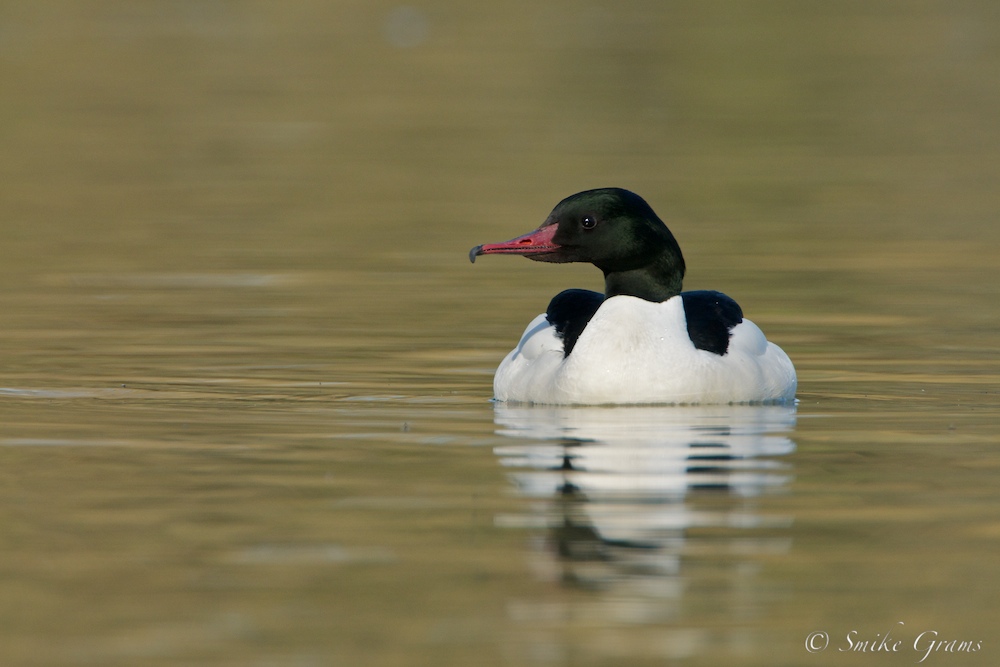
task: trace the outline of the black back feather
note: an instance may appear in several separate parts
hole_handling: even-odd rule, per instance
[[[727,354],[731,329],[743,321],[743,314],[739,305],[731,298],[717,291],[700,290],[681,293],[686,317],[688,335],[697,349],[705,350],[720,355]]]
[[[550,301],[546,313],[546,320],[555,327],[557,335],[563,340],[564,358],[569,356],[577,340],[604,300],[604,295],[594,291],[579,289],[568,289],[558,294]]]

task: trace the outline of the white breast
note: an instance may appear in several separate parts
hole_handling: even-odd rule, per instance
[[[605,301],[580,336],[570,356],[564,359],[562,342],[542,314],[529,324],[519,343],[500,364],[494,379],[495,398],[500,401],[558,404],[727,403],[781,402],[793,400],[797,380],[792,362],[778,346],[768,342],[759,328],[747,319],[732,329],[729,349],[724,356],[696,348],[688,336],[682,298],[678,296],[658,304],[629,296],[615,296]]]

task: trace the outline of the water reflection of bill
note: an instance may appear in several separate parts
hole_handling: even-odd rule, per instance
[[[691,579],[712,570],[739,568],[752,553],[786,551],[791,541],[783,534],[791,519],[759,512],[757,497],[786,487],[791,476],[790,463],[782,459],[796,448],[789,436],[795,425],[795,407],[780,406],[646,407],[549,407],[495,405],[496,432],[522,442],[496,448],[501,464],[511,469],[511,479],[519,494],[535,500],[525,515],[497,517],[505,525],[545,527],[533,560],[540,577],[587,589],[614,592],[616,604],[631,598],[635,614],[677,617],[684,590],[699,584]],[[719,597],[720,612],[734,612],[732,591]],[[705,561],[713,561],[717,567],[704,567]],[[737,588],[747,588],[743,583],[730,582]],[[654,607],[641,602],[656,599]]]

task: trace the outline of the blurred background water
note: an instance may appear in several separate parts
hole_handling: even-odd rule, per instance
[[[923,664],[997,664],[994,603],[1000,593],[997,425],[1000,205],[1000,6],[985,0],[809,3],[677,2],[417,3],[106,0],[95,2],[0,2],[0,658],[9,665],[826,665],[859,660],[838,649],[890,633],[903,643],[885,662],[916,663],[931,639],[982,642],[974,653],[934,652]],[[529,231],[567,194],[597,186],[623,186],[641,193],[670,225],[688,258],[687,288],[726,291],[795,360],[800,380],[797,409],[588,410],[512,409],[490,404],[492,370],[553,293],[570,286],[600,289],[600,274],[589,266],[546,266],[505,257],[468,265],[468,248]],[[806,637],[828,631],[829,648],[811,654]]]

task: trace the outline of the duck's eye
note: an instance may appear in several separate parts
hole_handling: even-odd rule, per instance
[[[597,225],[597,219],[589,215],[582,218],[581,224],[584,229],[594,229]]]

